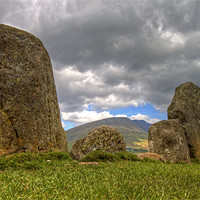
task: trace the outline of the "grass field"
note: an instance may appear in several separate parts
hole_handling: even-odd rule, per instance
[[[98,165],[78,165],[78,162],[71,160],[67,154],[61,153],[51,153],[38,155],[32,154],[22,154],[0,158],[0,199],[7,199],[11,200],[22,199],[86,199],[151,199],[200,199],[200,164],[195,163],[189,164],[172,164],[159,162],[118,160],[111,162],[102,162]]]

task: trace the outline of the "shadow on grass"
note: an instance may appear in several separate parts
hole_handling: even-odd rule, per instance
[[[43,168],[44,164],[48,161],[59,161],[63,160],[72,161],[72,159],[69,155],[68,153],[62,152],[49,152],[47,153],[18,153],[7,156],[4,156],[0,158],[0,170],[4,170],[8,168],[20,169],[24,169],[35,170]]]

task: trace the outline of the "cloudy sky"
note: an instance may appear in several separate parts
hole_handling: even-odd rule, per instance
[[[59,103],[63,123],[65,129],[91,121],[109,117],[127,116],[132,119],[143,119],[151,123],[166,118],[166,110],[171,101],[176,87],[187,81],[191,81],[200,87],[200,0],[0,0],[0,23],[11,25],[30,32],[42,40],[50,55],[53,67]]]

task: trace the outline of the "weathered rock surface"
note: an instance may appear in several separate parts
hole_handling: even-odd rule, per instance
[[[51,63],[48,54],[41,41],[32,35],[24,31],[5,25],[0,25],[0,155],[2,155],[17,152],[31,152],[55,150],[63,151],[67,151],[67,142],[65,133],[61,125],[60,115]]]
[[[200,88],[192,83],[193,82],[188,82],[184,84],[183,84],[176,88],[175,94],[169,107],[168,108],[168,119],[179,119],[182,125],[188,144],[190,152],[190,156],[200,158]]]
[[[152,153],[156,153],[163,156],[168,161],[173,162],[171,163],[182,162],[191,162],[190,157],[188,146],[184,132],[184,131],[179,120],[177,119],[174,119],[170,120],[164,120],[154,124],[149,128],[148,144],[149,152]]]
[[[139,154],[135,154],[138,158],[143,160],[145,158],[149,158],[153,160],[158,160],[159,161],[166,162],[166,159],[161,155],[154,153],[141,153]]]
[[[88,136],[83,139],[78,140],[73,146],[71,151],[70,154],[71,157],[77,160],[80,160],[93,151],[97,150],[101,150],[105,152],[115,153],[121,151],[125,151],[126,149],[126,145],[122,135],[121,134],[116,128],[114,128],[107,126],[102,125],[102,126],[96,128],[91,131],[88,135]]]

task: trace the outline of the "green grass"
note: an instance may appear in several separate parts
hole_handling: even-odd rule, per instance
[[[104,152],[98,150],[96,151],[95,151],[86,156],[82,159],[82,161],[87,162],[91,162],[95,161],[100,162],[105,162],[110,161],[108,162],[117,161],[124,160],[137,161],[141,161],[141,160],[137,158],[137,156],[129,152],[119,152],[114,154],[110,153]],[[152,159],[151,161],[153,161]]]
[[[53,199],[121,199],[167,199],[200,199],[200,165],[196,161],[191,164],[168,164],[160,162],[152,162],[130,161],[127,157],[129,158],[130,154],[118,154],[118,160],[108,163],[102,162],[98,165],[93,166],[89,165],[78,165],[78,162],[71,160],[67,153],[49,153],[47,154],[19,154],[0,158],[1,167],[0,176],[0,199],[7,199],[11,200],[22,199]]]

